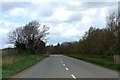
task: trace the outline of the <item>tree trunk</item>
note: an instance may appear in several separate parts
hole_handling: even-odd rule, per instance
[[[114,61],[116,64],[120,64],[120,55],[116,54],[114,54]]]

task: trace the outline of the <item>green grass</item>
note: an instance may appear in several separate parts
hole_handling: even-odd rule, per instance
[[[102,56],[98,55],[90,55],[76,54],[66,54],[67,56],[72,57],[77,59],[86,61],[92,63],[105,67],[111,69],[118,71],[120,71],[120,64],[115,64],[113,61],[106,58]]]
[[[3,64],[2,62],[2,78],[9,78],[19,72],[27,68],[40,61],[47,57],[48,56],[38,55],[23,55],[17,58],[20,58],[15,62],[11,63],[10,61],[10,63],[6,63],[6,62],[5,60]],[[15,56],[14,55],[14,57],[15,57]],[[22,58],[21,59],[21,57],[22,57]],[[7,57],[7,59],[8,59],[8,58]],[[15,59],[14,58],[14,60],[15,60]]]

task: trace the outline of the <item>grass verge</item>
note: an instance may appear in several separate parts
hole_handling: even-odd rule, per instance
[[[72,57],[77,59],[86,61],[92,63],[105,67],[111,69],[118,71],[120,71],[120,64],[115,64],[113,61],[106,59],[99,55],[90,55],[76,54],[66,54],[67,56]]]
[[[48,56],[40,55],[25,55],[27,56],[23,55],[19,57],[21,59],[17,61],[13,63],[2,63],[2,78],[9,78],[13,75],[14,75],[19,72],[27,68],[40,61],[47,57]],[[23,57],[23,56],[24,56],[25,57]],[[14,61],[14,60],[13,59],[13,61]],[[21,57],[22,57],[22,58],[21,58]]]

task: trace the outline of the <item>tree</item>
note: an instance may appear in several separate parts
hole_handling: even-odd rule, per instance
[[[111,31],[115,37],[116,41],[115,43],[116,47],[116,52],[114,53],[119,54],[120,50],[120,11],[118,10],[119,11],[109,13],[109,15],[108,15],[106,20],[107,24],[107,29]]]
[[[108,51],[110,47],[114,44],[115,40],[114,38],[115,38],[113,34],[111,33],[112,32],[106,29],[101,29],[97,28],[97,29],[93,27],[90,27],[89,29],[85,34],[82,39],[81,38],[78,44],[78,49],[77,49],[80,53],[91,54],[103,54],[107,51]]]
[[[41,43],[42,41],[46,39],[46,35],[48,35],[48,33],[49,27],[48,27],[45,25],[41,26],[39,22],[37,21],[32,21],[30,22],[24,26],[20,27],[13,31],[8,34],[9,39],[10,43],[11,43],[15,44],[16,46],[17,47],[16,43],[17,45],[18,43],[21,44],[25,44],[26,48],[29,49],[34,53],[35,53],[36,46],[37,48]]]
[[[34,48],[36,49],[40,52],[43,53],[45,50],[45,42],[43,41],[41,41],[39,45]]]

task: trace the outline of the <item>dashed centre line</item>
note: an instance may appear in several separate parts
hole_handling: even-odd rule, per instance
[[[76,79],[76,77],[72,74],[71,73],[72,78]]]
[[[70,70],[67,68],[66,66],[66,70]]]
[[[65,70],[69,70],[64,63],[60,57],[60,60],[65,68],[67,69]],[[77,79],[74,74],[71,74],[71,76],[73,79]]]
[[[65,64],[62,65],[65,66]]]
[[[63,63],[62,59],[60,57],[61,62]]]

